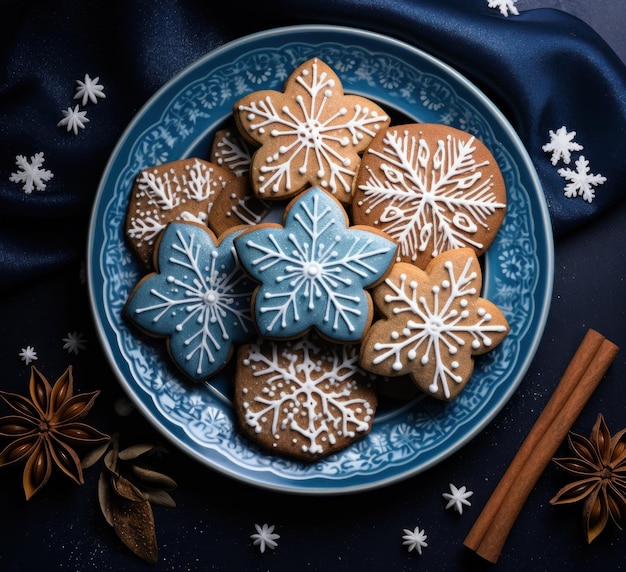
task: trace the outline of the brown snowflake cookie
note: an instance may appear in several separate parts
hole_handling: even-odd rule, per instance
[[[268,90],[256,91],[240,99],[234,106],[234,117],[240,133],[258,148],[254,153],[250,171],[253,188],[258,197],[271,200],[291,197],[310,186],[319,186],[346,204],[350,204],[353,180],[360,161],[360,155],[369,144],[377,132],[389,125],[390,119],[382,108],[364,97],[344,94],[342,83],[334,71],[323,61],[313,58],[300,65],[287,79],[283,92]]]
[[[237,176],[247,176],[249,172],[251,159],[253,150],[245,139],[238,132],[236,126],[223,128],[217,131],[213,138],[210,153],[210,158],[211,162],[229,169]]]
[[[228,170],[212,163],[198,158],[190,158],[177,160],[144,169],[136,176],[128,204],[125,225],[125,235],[129,245],[147,268],[153,268],[154,244],[169,222],[194,222],[207,225],[208,217],[216,197],[231,181],[236,181],[236,176]]]
[[[252,151],[249,145],[238,132],[234,125],[217,131],[213,139],[210,155],[212,162],[225,167],[232,171],[239,179],[237,185],[230,185],[228,192],[219,193],[209,214],[208,225],[218,235],[240,225],[254,225],[262,222],[271,210],[272,205],[266,201],[257,198],[252,189],[249,178],[249,171]]]
[[[334,345],[309,335],[297,340],[282,342],[264,340],[240,346],[236,359],[235,390],[235,409],[241,431],[264,449],[306,461],[316,460],[345,448],[369,434],[378,403],[376,391],[371,379],[358,365],[358,345]]]
[[[366,370],[379,375],[389,376],[409,374],[416,385],[427,394],[447,402],[456,397],[474,372],[475,356],[485,353],[500,344],[509,332],[509,326],[505,316],[491,301],[481,297],[482,273],[476,254],[469,248],[461,248],[442,253],[433,259],[425,271],[410,263],[400,262],[395,264],[384,282],[372,290],[373,301],[382,318],[370,327],[360,349],[360,365]]]
[[[254,226],[264,221],[272,209],[272,205],[267,202],[257,198],[252,191],[247,178],[241,178],[224,191],[218,194],[208,216],[208,225],[218,236],[230,229],[241,225]]]
[[[355,224],[371,224],[388,235],[399,244],[398,259],[425,268],[435,256],[448,250],[470,247],[479,255],[485,252],[494,239],[506,212],[506,188],[499,166],[488,148],[471,134],[442,124],[420,124],[416,123],[390,127],[379,132],[364,154],[355,181],[352,213]]]

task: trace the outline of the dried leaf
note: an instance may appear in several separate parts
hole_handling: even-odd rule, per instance
[[[106,468],[111,474],[115,475],[119,475],[118,466],[118,458],[115,450],[111,448],[106,454],[104,458],[104,464]]]
[[[113,527],[114,525],[113,517],[111,507],[111,500],[113,496],[113,492],[110,480],[110,476],[101,471],[98,482],[98,498],[101,511],[107,523]]]
[[[150,502],[153,504],[170,508],[174,508],[176,504],[174,500],[168,492],[160,490],[155,491],[144,491],[144,493]]]
[[[147,497],[142,493],[140,489],[123,476],[119,475],[112,478],[111,481],[114,492],[119,496],[133,502],[143,502]]]
[[[89,468],[101,459],[109,447],[109,443],[105,442],[100,445],[95,447],[86,454],[81,460],[81,465],[83,469]]]
[[[157,544],[151,503],[173,508],[176,504],[167,491],[176,488],[175,480],[142,464],[135,464],[136,460],[156,449],[153,444],[138,444],[119,450],[119,435],[113,435],[109,449],[104,456],[104,468],[101,473],[99,483],[99,498],[101,509],[106,520],[115,530],[120,539],[136,554],[148,562],[155,563],[157,558]]]
[[[145,467],[137,465],[133,465],[131,468],[132,473],[147,484],[167,490],[174,490],[177,486],[176,482],[170,477],[161,473]]]
[[[153,513],[150,504],[147,500],[140,502],[131,501],[118,496],[113,496],[109,504],[115,532],[122,542],[138,556],[147,562],[154,564],[158,558],[158,552]]]
[[[154,449],[154,446],[151,444],[138,444],[127,448],[119,452],[119,456],[120,460],[131,460],[136,458]]]

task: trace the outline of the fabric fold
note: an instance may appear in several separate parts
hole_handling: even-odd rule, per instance
[[[535,9],[506,17],[488,6],[486,0],[396,0],[385,2],[378,0],[271,0],[247,8],[247,18],[240,18],[240,6],[229,7],[217,18],[213,7],[197,0],[170,2],[114,1],[105,6],[71,0],[60,0],[49,6],[41,3],[9,3],[13,16],[0,22],[0,138],[3,144],[0,159],[0,225],[4,230],[0,252],[0,286],[13,285],[32,274],[27,268],[36,266],[38,275],[62,261],[84,257],[88,220],[105,164],[131,118],[160,86],[209,51],[233,39],[268,28],[302,24],[331,24],[358,27],[397,38],[433,55],[458,70],[487,95],[509,119],[530,154],[545,192],[555,238],[578,229],[625,195],[626,163],[622,158],[622,142],[626,134],[626,66],[600,36],[578,18],[554,9]],[[87,74],[101,79],[108,97],[95,104],[80,105],[90,120],[76,136],[58,124],[62,111],[81,103],[73,98],[76,82]],[[42,151],[45,156],[45,167],[53,173],[43,189],[26,193],[20,183],[11,180],[18,154],[30,158]],[[543,150],[553,132],[564,126],[584,148],[572,154],[571,161],[552,165],[550,153]],[[586,168],[589,174],[601,174],[606,180],[596,186],[593,200],[565,196],[565,185]],[[53,256],[39,249],[49,228],[54,228],[63,252]],[[13,221],[18,216],[30,230],[26,241]]]

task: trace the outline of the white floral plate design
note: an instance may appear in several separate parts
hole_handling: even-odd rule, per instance
[[[88,251],[88,272],[91,301],[101,339],[115,373],[140,411],[177,446],[205,465],[241,481],[272,490],[309,494],[329,494],[368,490],[402,480],[434,466],[464,445],[490,422],[515,391],[533,359],[547,320],[553,282],[553,245],[548,212],[538,178],[525,149],[509,123],[485,95],[454,70],[425,53],[389,37],[351,28],[318,25],[290,27],[270,30],[233,41],[206,55],[162,87],[134,118],[117,145],[104,173],[92,213]],[[497,158],[507,185],[509,208],[496,240],[484,257],[484,296],[498,305],[508,318],[512,330],[502,344],[478,360],[475,373],[458,397],[450,404],[421,396],[408,403],[387,404],[379,409],[370,435],[342,452],[309,465],[269,455],[249,443],[238,431],[229,396],[230,371],[223,372],[209,384],[190,384],[174,369],[161,344],[145,342],[122,316],[122,306],[143,272],[124,241],[123,228],[129,195],[135,175],[144,168],[180,158],[208,157],[212,134],[230,118],[233,103],[245,94],[261,89],[282,89],[284,81],[295,67],[315,55],[330,65],[341,78],[346,93],[360,94],[379,103],[392,115],[394,122],[439,122],[461,128],[479,137]]]

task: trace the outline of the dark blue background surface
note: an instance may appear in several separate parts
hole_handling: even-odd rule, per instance
[[[250,487],[223,477],[170,448],[164,470],[177,481],[176,508],[155,508],[159,561],[154,567],[143,563],[122,546],[99,512],[96,494],[98,469],[87,469],[85,485],[79,486],[56,474],[40,494],[26,503],[21,488],[21,469],[0,469],[0,513],[5,524],[0,537],[0,570],[327,570],[549,570],[616,570],[626,567],[625,535],[611,524],[591,546],[584,543],[579,507],[552,507],[548,501],[568,479],[552,464],[545,470],[518,519],[496,567],[486,565],[462,545],[463,539],[539,414],[586,330],[593,327],[624,348],[572,429],[587,436],[600,411],[613,433],[625,426],[626,339],[624,298],[626,201],[613,197],[609,208],[572,228],[562,227],[555,244],[555,284],[550,314],[540,349],[518,391],[491,424],[469,444],[436,467],[405,482],[376,491],[333,498],[286,496]],[[227,40],[265,27],[261,20],[214,20],[200,2],[177,2],[159,10],[150,2],[112,2],[97,7],[91,2],[30,2],[25,10],[20,2],[0,2],[2,29],[0,51],[8,69],[2,70],[0,101],[0,178],[3,193],[0,251],[3,269],[0,332],[0,388],[25,394],[30,369],[18,358],[20,349],[32,344],[39,354],[35,364],[53,383],[71,363],[79,391],[103,390],[88,420],[104,431],[120,431],[128,440],[157,439],[159,434],[137,413],[112,415],[124,395],[101,352],[89,308],[87,286],[80,281],[89,209],[104,165],[123,128],[155,90],[199,56]],[[580,16],[606,39],[623,61],[626,57],[626,4],[621,0],[519,0],[516,8],[557,7]],[[100,75],[108,98],[90,109],[89,146],[81,136],[59,138],[59,110],[71,104],[75,78]],[[29,155],[45,150],[47,167],[58,166],[49,191],[26,196],[8,179],[17,153]],[[276,550],[260,554],[249,538],[256,522],[274,524],[281,537]],[[444,509],[448,482],[474,490],[471,507],[461,515]],[[421,556],[402,547],[403,528],[425,528],[429,544]],[[87,350],[68,355],[61,340],[70,331],[84,332]],[[592,144],[616,156],[626,151],[623,140],[598,136]],[[150,36],[154,42],[135,42],[131,22],[163,31]],[[133,60],[107,59],[107,45],[113,53],[141,53],[142,70],[132,66]],[[486,8],[487,0],[465,2],[494,15],[494,25],[512,24]],[[267,21],[279,25],[307,18],[304,12],[292,18],[268,15]],[[38,51],[38,68],[29,71],[25,47]],[[606,120],[602,109],[590,107],[583,121]],[[460,2],[439,1],[442,11]],[[90,172],[76,167],[87,161]],[[175,35],[182,29],[194,31],[183,36]],[[544,132],[525,135],[545,139]],[[58,141],[53,151],[44,142]],[[475,38],[487,46],[490,38]],[[29,81],[12,82],[17,75]],[[115,121],[104,120],[115,112]]]

